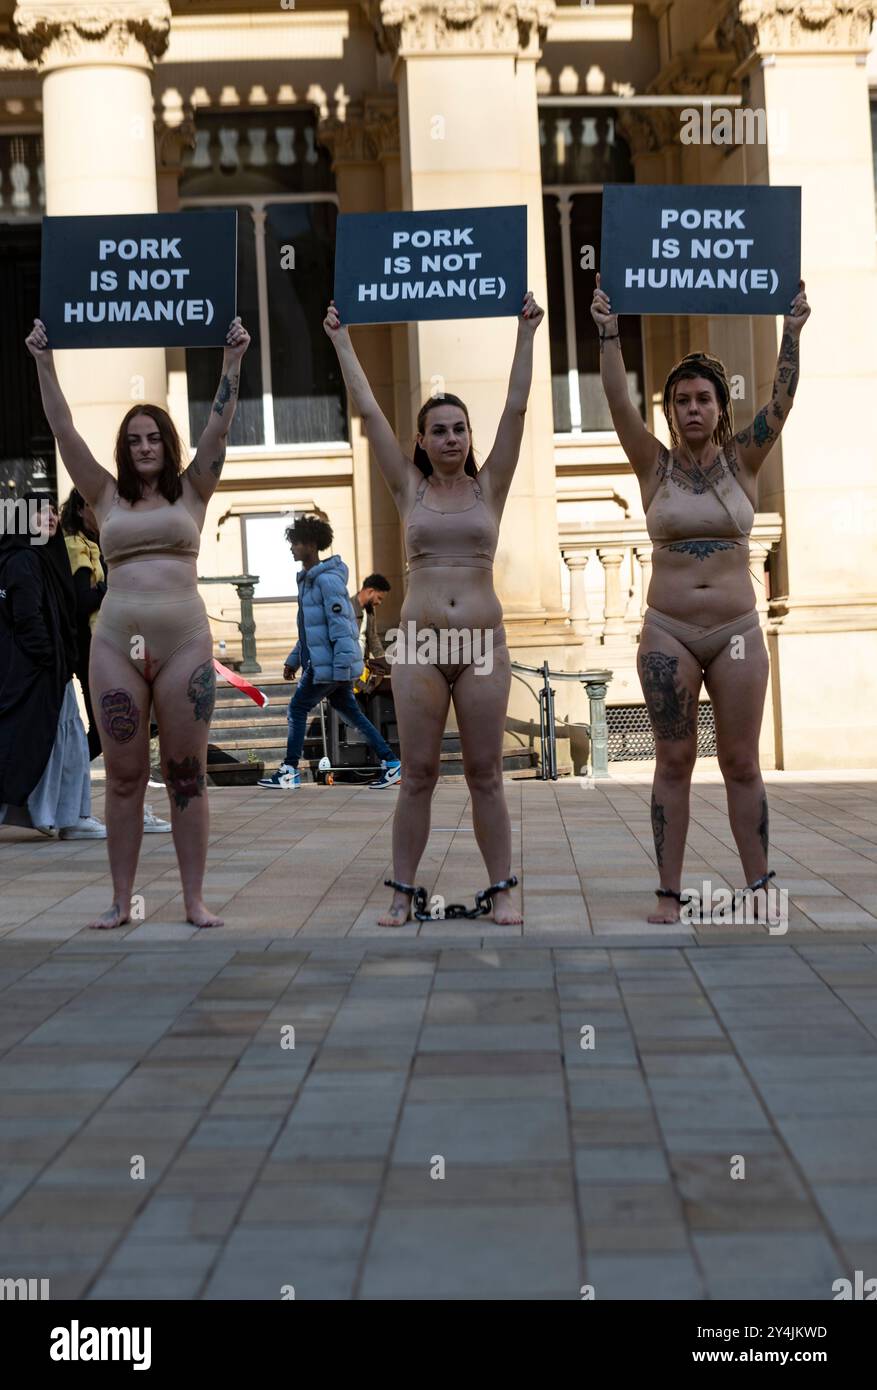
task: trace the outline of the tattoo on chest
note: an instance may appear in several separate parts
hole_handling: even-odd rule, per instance
[[[685,491],[699,496],[712,489],[711,484],[715,485],[724,475],[719,452],[706,468],[694,468],[681,462],[662,445],[659,454],[657,471],[660,481],[668,480]]]
[[[192,674],[188,683],[187,696],[194,706],[195,720],[201,720],[209,725],[214,710],[216,683],[212,659],[201,664]]]
[[[717,551],[730,550],[734,548],[733,542],[718,540],[686,540],[673,543],[667,547],[671,551],[693,555],[699,560],[703,560]]]

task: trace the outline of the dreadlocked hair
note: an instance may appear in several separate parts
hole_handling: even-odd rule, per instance
[[[728,377],[723,363],[717,358],[705,353],[695,352],[687,355],[672,369],[665,383],[663,394],[663,411],[669,427],[672,444],[678,448],[679,441],[672,410],[672,405],[675,386],[679,380],[702,377],[712,382],[716,391],[720,412],[716,428],[712,436],[712,441],[721,447],[728,443],[734,433],[733,412]]]

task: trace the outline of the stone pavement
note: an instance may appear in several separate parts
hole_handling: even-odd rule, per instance
[[[770,778],[773,862],[791,898],[789,934],[771,937],[761,928],[645,928],[651,869],[647,778],[629,775],[597,789],[521,782],[507,786],[527,888],[524,935],[482,923],[431,923],[388,933],[373,926],[387,867],[392,799],[353,788],[311,789],[290,796],[214,790],[209,903],[226,911],[228,927],[201,933],[179,926],[178,882],[167,838],[147,836],[142,863],[143,920],[111,935],[82,930],[84,916],[107,901],[105,846],[0,832],[0,1277],[50,1278],[52,1298],[280,1299],[291,1285],[300,1299],[578,1299],[587,1284],[599,1299],[831,1299],[836,1278],[877,1275],[877,778]],[[458,899],[482,886],[462,787],[440,785],[424,881]],[[696,787],[686,878],[737,882],[721,786],[707,774]]]

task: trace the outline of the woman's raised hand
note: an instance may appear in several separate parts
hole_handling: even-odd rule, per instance
[[[537,304],[532,292],[528,290],[525,297],[519,321],[519,327],[535,332],[544,317],[544,309]]]
[[[341,325],[340,317],[333,299],[329,305],[323,326],[333,345],[345,340],[349,341],[349,331],[346,326]]]
[[[617,331],[617,316],[611,310],[609,299],[600,286],[600,273],[596,274],[596,284],[591,306],[591,316],[598,328],[602,329],[608,327]]]
[[[44,323],[40,319],[35,319],[33,329],[25,340],[26,346],[35,359],[51,356],[51,350],[48,345],[48,339]]]
[[[236,317],[231,323],[227,335],[225,349],[226,357],[236,360],[240,360],[249,347],[251,340],[250,333],[243,327],[240,317]]]
[[[784,333],[788,332],[795,336],[799,334],[811,311],[811,307],[807,301],[805,291],[805,282],[800,279],[798,293],[793,300],[790,313],[784,317],[783,326]]]

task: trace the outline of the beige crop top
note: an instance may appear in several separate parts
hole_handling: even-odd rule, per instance
[[[498,524],[484,500],[478,481],[471,479],[474,496],[472,505],[459,511],[444,512],[433,506],[425,506],[423,499],[429,484],[428,476],[419,485],[415,503],[407,519],[405,541],[409,572],[432,566],[456,566],[492,570],[498,541]]]
[[[663,549],[682,542],[720,540],[726,544],[746,546],[754,523],[755,511],[739,482],[729,470],[721,449],[707,469],[708,481],[702,492],[695,493],[685,490],[673,481],[671,472],[666,473],[648,508],[646,515],[647,529],[655,549]],[[720,459],[723,465],[718,472],[714,466]]]
[[[141,510],[122,508],[117,496],[100,530],[100,546],[107,563],[111,567],[157,554],[162,554],[174,558],[197,559],[200,548],[200,530],[181,499],[161,507]]]

